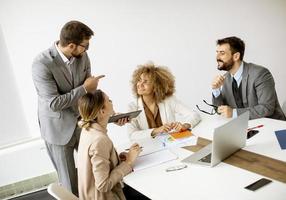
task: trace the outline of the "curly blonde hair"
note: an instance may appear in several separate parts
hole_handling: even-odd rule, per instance
[[[104,93],[100,90],[97,90],[93,93],[88,93],[81,97],[78,102],[78,108],[81,118],[80,122],[78,124],[80,128],[83,128],[87,130],[91,127],[91,125],[97,121],[97,116],[100,109],[104,107],[104,101],[105,101],[104,97]]]
[[[137,92],[137,84],[140,79],[140,76],[143,74],[149,75],[153,86],[154,97],[157,104],[158,103],[162,101],[166,98],[173,95],[175,91],[175,79],[173,75],[168,69],[168,68],[164,66],[160,66],[156,65],[152,62],[148,62],[148,63],[142,65],[138,65],[136,70],[133,73],[131,82],[132,86],[132,90],[134,94],[137,98],[140,96]]]

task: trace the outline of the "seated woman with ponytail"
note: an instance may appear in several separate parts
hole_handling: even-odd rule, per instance
[[[79,125],[82,129],[78,151],[78,179],[79,199],[95,199],[101,200],[108,199],[126,199],[122,187],[122,178],[132,171],[132,167],[141,150],[137,143],[131,146],[129,151],[124,154],[125,158],[123,162],[120,160],[111,140],[110,139],[107,134],[107,126],[109,117],[114,113],[112,102],[106,94],[100,90],[96,90],[94,94],[88,93],[79,99],[79,111],[82,119],[79,123]]]

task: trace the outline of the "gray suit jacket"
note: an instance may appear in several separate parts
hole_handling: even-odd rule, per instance
[[[216,99],[213,95],[213,104],[218,105],[227,105],[233,108],[237,108],[238,115],[243,114],[246,110],[250,111],[250,119],[254,119],[259,118],[266,117],[275,119],[286,120],[278,100],[275,88],[275,84],[272,75],[269,70],[261,66],[256,65],[251,63],[244,62],[244,69],[243,69],[241,85],[242,89],[242,97],[244,108],[238,108],[235,101],[232,90],[232,77],[228,71],[220,94]]]
[[[71,79],[70,74],[62,59],[56,49],[54,45],[52,47],[38,55],[34,60],[32,66],[32,75],[34,83],[38,96],[38,115],[41,134],[44,140],[52,144],[61,145],[67,144],[71,138],[77,124],[78,112],[77,103],[78,99],[86,93],[83,84],[87,77],[89,77],[91,72],[89,59],[86,53],[80,58],[75,60],[72,68],[71,68],[73,79]]]

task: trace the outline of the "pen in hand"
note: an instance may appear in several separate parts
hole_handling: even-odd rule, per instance
[[[125,148],[125,151],[129,151],[130,149],[131,148],[127,148],[126,150]],[[143,147],[141,146],[138,148],[143,149]]]

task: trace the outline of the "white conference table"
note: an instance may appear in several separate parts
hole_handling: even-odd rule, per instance
[[[181,200],[185,200],[193,199],[198,200],[202,199],[206,200],[211,199],[225,199],[270,200],[268,199],[282,200],[286,200],[286,184],[275,180],[268,185],[254,192],[244,189],[244,187],[263,177],[263,176],[222,162],[218,165],[212,168],[198,165],[188,164],[188,167],[182,170],[170,172],[165,171],[166,168],[180,164],[180,160],[192,154],[192,152],[181,148],[172,149],[172,151],[180,157],[176,160],[153,167],[134,172],[124,178],[124,182],[153,200],[167,200],[172,199]],[[286,122],[264,118],[249,121],[249,127],[253,127],[261,124],[265,125],[257,130],[261,131],[246,142],[247,144],[244,150],[250,151],[286,162],[286,150],[281,150],[274,133],[275,130],[286,129]],[[202,113],[202,122],[192,130],[194,134],[212,140],[213,129],[229,121],[220,116],[210,116]]]

